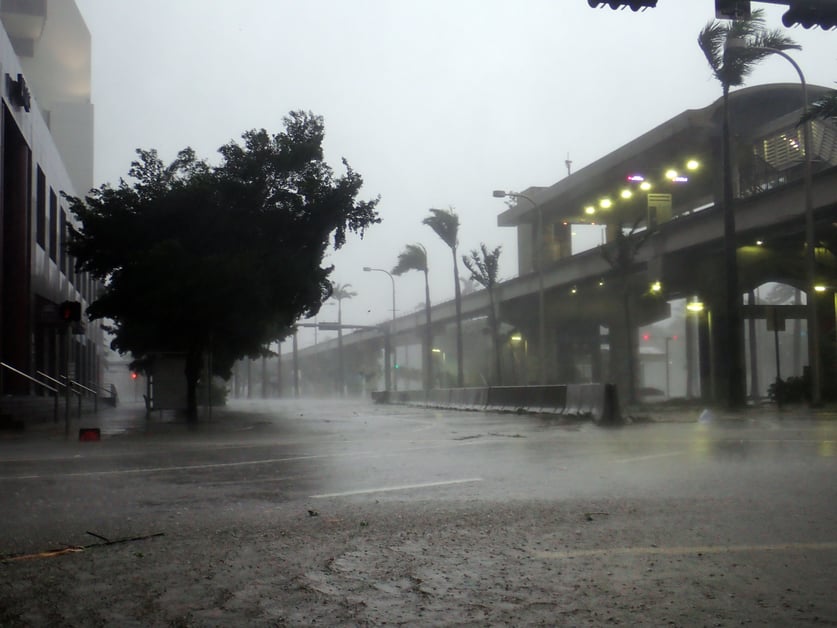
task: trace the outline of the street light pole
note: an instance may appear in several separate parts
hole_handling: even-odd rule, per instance
[[[819,324],[816,303],[816,259],[815,255],[816,239],[813,209],[812,162],[811,150],[812,146],[810,121],[806,119],[803,125],[804,168],[803,175],[806,250],[805,255],[805,265],[807,289],[808,348],[810,369],[811,405],[818,406],[821,402],[820,384],[821,372],[819,346]],[[801,84],[803,103],[803,116],[807,118],[808,108],[808,92],[805,77],[800,67],[791,56],[781,50],[767,47],[749,46],[742,40],[729,39],[726,45],[731,48],[747,48],[748,50],[763,51],[780,56],[789,62],[797,73]]]
[[[397,353],[395,349],[394,337],[395,333],[396,303],[396,295],[394,278],[392,274],[384,269],[376,268],[366,266],[362,268],[364,272],[381,272],[387,275],[391,281],[392,291],[392,321],[389,335],[392,346],[391,351],[393,354],[393,367],[392,372],[390,369],[390,351],[387,351],[385,357],[385,366],[387,374],[386,380],[390,380],[390,374],[392,378],[392,390],[398,391],[397,378],[397,369],[394,368],[397,364]],[[386,386],[389,390],[390,382],[386,381]]]
[[[535,254],[538,277],[538,355],[537,384],[546,384],[546,369],[544,361],[546,340],[545,325],[544,279],[543,268],[542,244],[543,234],[543,218],[541,206],[528,196],[523,194],[501,190],[494,190],[492,195],[496,198],[503,198],[507,197],[525,200],[531,204],[537,213],[536,241]]]

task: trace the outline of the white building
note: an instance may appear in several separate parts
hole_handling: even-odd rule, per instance
[[[65,248],[68,223],[73,221],[62,193],[75,197],[87,193],[93,185],[93,106],[90,99],[91,77],[91,37],[74,0],[0,0],[0,93],[2,97],[2,119],[0,123],[0,287],[0,362],[33,376],[38,370],[57,378],[68,371],[71,378],[92,389],[102,385],[103,340],[99,323],[82,322],[67,341],[57,317],[57,305],[65,301],[79,301],[83,312],[93,299],[97,283],[86,273],[77,274]],[[2,394],[30,394],[38,392],[31,382],[3,366]]]

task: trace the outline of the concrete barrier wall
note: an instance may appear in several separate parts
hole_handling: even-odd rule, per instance
[[[424,391],[373,392],[372,396],[376,403],[393,403],[432,408],[460,410],[510,412],[538,414],[554,414],[579,417],[588,417],[598,424],[616,423],[621,420],[615,386],[611,384],[590,383],[586,384],[527,386],[507,386],[436,389]]]

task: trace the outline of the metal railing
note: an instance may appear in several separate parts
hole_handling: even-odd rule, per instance
[[[19,370],[4,362],[0,361],[0,391],[3,391],[3,377],[4,369],[24,378],[30,382],[45,389],[53,394],[54,403],[53,404],[53,418],[54,422],[58,422],[58,408],[59,390],[31,376],[24,372]]]
[[[82,400],[85,391],[92,394],[94,402],[94,412],[98,412],[98,392],[74,380],[69,380],[70,387],[69,392],[77,396],[78,400],[78,416],[81,417],[82,405]],[[58,387],[65,391],[67,384],[67,376],[62,376],[63,380],[54,378],[47,374],[41,371],[36,371],[37,375],[53,383]]]
[[[94,412],[98,412],[98,399],[99,395],[97,391],[82,384],[74,380],[70,380],[71,387],[74,386],[81,390],[77,391],[80,397],[83,396],[84,392],[85,391],[93,395],[94,405]]]

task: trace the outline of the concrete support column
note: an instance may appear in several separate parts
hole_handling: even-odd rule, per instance
[[[714,374],[714,370],[712,330],[712,314],[710,310],[706,310],[697,317],[698,333],[698,354],[700,385],[700,398],[707,402],[714,401],[718,399]]]

